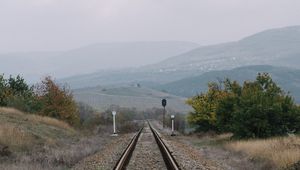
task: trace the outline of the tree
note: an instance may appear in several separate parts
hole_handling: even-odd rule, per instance
[[[233,132],[235,137],[242,138],[248,138],[257,137],[261,138],[279,135],[283,135],[294,131],[299,132],[300,128],[300,114],[299,107],[294,102],[293,98],[288,94],[287,94],[274,82],[268,73],[258,74],[258,75],[255,81],[245,81],[242,87],[236,81],[232,82],[228,79],[218,85],[217,83],[210,83],[207,93],[195,96],[186,102],[193,107],[194,111],[189,114],[188,119],[190,123],[198,125],[198,130],[202,130],[206,131],[211,130],[215,130],[219,132]]]
[[[41,100],[42,108],[40,114],[47,116],[52,117],[63,120],[67,122],[72,125],[76,125],[75,126],[80,124],[79,112],[76,103],[73,99],[73,96],[70,90],[65,86],[60,87],[60,86],[55,83],[51,78],[52,77],[46,77],[42,82],[42,83],[37,86],[36,89],[40,102]]]
[[[187,118],[190,124],[198,125],[198,130],[201,131],[216,130],[216,121],[217,123],[216,114],[216,109],[218,102],[218,101],[221,97],[223,95],[221,90],[217,83],[210,83],[208,86],[209,88],[207,93],[198,95],[192,98],[188,99],[186,103],[193,107],[194,111],[189,113],[188,117]]]
[[[21,76],[19,75],[15,77],[11,76],[7,79],[4,78],[4,75],[0,75],[0,106],[5,106],[12,107],[28,112],[35,112],[39,109],[37,108],[36,107],[36,97],[33,90],[33,87],[29,87],[29,86]]]
[[[32,92],[30,88],[25,81],[24,78],[23,78],[19,75],[16,76],[18,77],[13,77],[11,76],[9,77],[8,82],[7,84],[12,94],[12,95],[17,96],[27,95],[27,93],[31,93]]]
[[[7,91],[8,93],[7,81],[4,77],[4,75],[0,75],[0,106],[6,106],[7,104]]]
[[[300,121],[299,117],[299,113],[297,107],[292,98],[292,97],[284,93],[281,89],[272,79],[269,74],[263,73],[265,74],[258,74],[256,81],[252,82],[244,82],[243,89],[237,107],[235,111],[235,118],[233,131],[237,137],[244,138],[257,137],[261,138],[273,136],[286,134],[291,131],[299,129],[300,124],[295,124]]]
[[[34,92],[33,86],[30,87],[20,75],[15,76],[17,77],[12,77],[11,75],[7,81],[7,89],[8,87],[7,94],[8,92],[7,99],[7,106],[16,108],[26,112],[31,112],[33,113],[39,111],[40,109],[37,98]]]

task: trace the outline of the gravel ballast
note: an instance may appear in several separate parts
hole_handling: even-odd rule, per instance
[[[131,159],[128,166],[127,165],[127,169],[134,170],[146,169],[153,170],[151,169],[159,170],[163,170],[167,169],[162,156],[160,152],[159,148],[151,131],[149,126],[145,125],[138,142],[134,151]]]

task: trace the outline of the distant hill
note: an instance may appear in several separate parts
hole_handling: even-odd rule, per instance
[[[48,74],[58,78],[67,77],[80,74],[84,74],[106,69],[117,69],[131,67],[136,67],[144,65],[151,64],[161,61],[169,57],[175,56],[186,52],[199,46],[198,44],[190,42],[176,41],[163,41],[159,42],[127,42],[105,43],[99,43],[67,51],[55,52],[36,52],[20,53],[0,54],[0,73],[13,74],[22,74],[27,80],[36,81],[42,76]]]
[[[82,89],[74,90],[74,96],[77,101],[83,102],[88,104],[101,111],[108,109],[112,105],[118,105],[122,107],[126,107],[131,108],[133,107],[139,110],[144,110],[149,108],[150,109],[154,107],[161,108],[161,101],[164,97],[168,100],[168,104],[167,108],[169,108],[175,111],[184,113],[188,112],[190,108],[185,103],[185,98],[172,95],[162,92],[150,89],[145,87],[124,86],[122,87],[114,87],[106,88],[102,87],[86,88]]]
[[[36,82],[42,78],[40,77],[42,77],[51,73],[58,69],[58,65],[53,63],[54,60],[52,58],[56,56],[58,56],[63,53],[61,52],[26,52],[22,53],[16,53],[0,54],[0,74],[11,75],[15,75],[20,74],[26,78],[29,82]]]
[[[72,89],[76,89],[80,88],[100,86],[118,86],[127,85],[131,84],[138,83],[142,84],[143,86],[152,87],[157,85],[179,80],[183,78],[189,77],[193,75],[198,75],[202,73],[197,71],[190,71],[168,72],[154,72],[144,71],[133,69],[124,69],[122,70],[103,70],[103,71],[90,74],[86,74],[60,79],[59,82],[66,83],[70,85]]]
[[[174,41],[163,41],[159,42],[129,42],[107,43],[99,43],[83,47],[65,52],[58,56],[56,56],[56,60],[57,65],[60,65],[60,68],[55,71],[56,75],[64,74],[63,75],[70,74],[68,75],[84,74],[107,69],[116,69],[132,67],[137,67],[158,62],[170,57],[189,51],[199,46],[198,44],[190,42]]]
[[[249,65],[270,65],[287,67],[300,69],[300,26],[295,26],[291,27],[281,28],[264,31],[245,38],[239,41],[215,45],[200,47],[179,55],[167,59],[156,64],[149,65],[135,69],[129,69],[113,71],[102,71],[63,79],[62,82],[68,82],[72,87],[77,88],[101,85],[103,86],[117,84],[128,84],[134,82],[138,82],[149,86],[150,87],[160,84],[168,83],[192,76],[196,76],[206,72],[220,70],[226,70]]]
[[[255,80],[258,73],[266,72],[270,74],[275,82],[276,82],[281,86],[283,90],[288,91],[294,96],[297,102],[300,102],[300,70],[292,69],[284,67],[279,67],[264,65],[259,65],[255,66],[248,66],[237,68],[231,70],[213,71],[205,73],[199,76],[191,77],[170,83],[155,87],[159,90],[164,90],[168,92],[176,95],[188,97],[207,91],[207,86],[208,82],[217,82],[226,78],[230,78],[232,80],[236,80],[242,83],[246,80]]]
[[[200,70],[205,72],[215,70],[231,69],[236,67],[261,64],[291,67],[300,69],[300,26],[289,27],[267,30],[245,38],[240,41],[202,47],[195,49],[191,51],[165,60],[157,64],[146,67],[151,70],[172,71]]]

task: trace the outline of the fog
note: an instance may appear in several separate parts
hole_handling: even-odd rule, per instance
[[[204,45],[237,40],[248,35],[267,29],[277,27],[281,27],[300,24],[300,0],[253,0],[249,1],[243,0],[228,0],[224,1],[216,0],[90,0],[86,1],[82,0],[0,0],[0,53],[32,51],[63,51],[95,43],[104,42],[152,41],[171,40],[189,41]]]

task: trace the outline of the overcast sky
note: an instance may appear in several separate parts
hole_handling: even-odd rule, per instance
[[[98,42],[131,41],[149,41],[172,40],[192,41],[204,45],[236,40],[265,29],[295,25],[300,25],[300,0],[0,0],[0,52],[21,51],[51,50],[63,50],[70,49]]]

